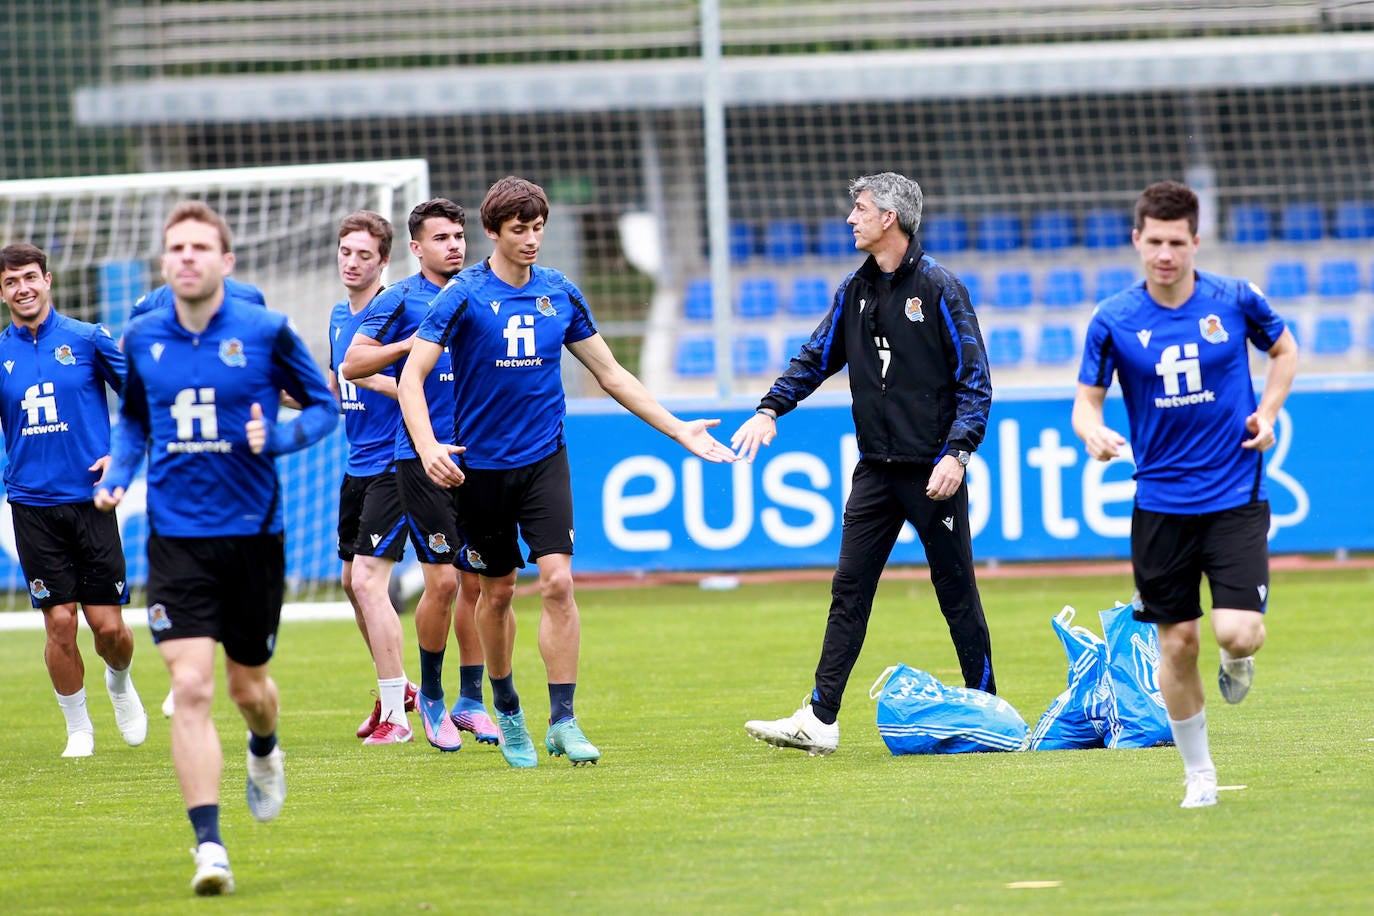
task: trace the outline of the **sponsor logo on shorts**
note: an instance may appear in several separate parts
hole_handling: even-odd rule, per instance
[[[29,583],[29,588],[30,592],[34,598],[41,600],[49,597],[51,593],[44,581],[40,578],[36,578]]]
[[[475,549],[469,548],[466,551],[466,559],[469,565],[475,570],[481,570],[486,569],[486,565],[481,556]]]
[[[171,629],[173,624],[168,615],[166,607],[161,603],[157,603],[150,606],[147,611],[149,629],[155,632],[162,632]]]
[[[447,541],[446,535],[441,532],[437,532],[429,535],[427,542],[430,550],[436,554],[444,554],[450,552],[451,548]]]
[[[69,344],[62,344],[55,348],[53,352],[54,357],[60,365],[68,366],[76,365],[76,358]]]
[[[219,357],[226,366],[233,368],[240,368],[247,364],[242,341],[236,338],[231,338],[220,343],[219,350]]]

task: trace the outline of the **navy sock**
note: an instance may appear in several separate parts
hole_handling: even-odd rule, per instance
[[[831,708],[820,703],[818,691],[813,689],[811,706],[812,712],[821,723],[826,724],[833,724],[837,720],[838,710]]]
[[[481,703],[483,700],[483,694],[482,681],[485,670],[484,665],[461,665],[459,670],[460,676],[460,696]]]
[[[573,698],[576,686],[575,682],[573,683],[558,684],[550,683],[548,687],[550,702],[550,725],[574,717],[573,706]]]
[[[219,829],[219,805],[201,805],[186,810],[195,833],[197,845],[207,842],[223,845]]]
[[[277,737],[275,731],[267,736],[258,736],[250,731],[249,736],[249,751],[256,757],[265,757],[269,755],[277,745]]]
[[[493,693],[493,705],[498,712],[507,715],[511,715],[520,710],[519,697],[514,687],[513,673],[501,678],[489,677]]]
[[[442,681],[442,670],[445,651],[430,652],[420,646],[419,653],[421,677],[420,692],[430,700],[442,700],[444,696]]]

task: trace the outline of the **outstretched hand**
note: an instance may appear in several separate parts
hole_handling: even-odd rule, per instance
[[[254,402],[250,408],[250,420],[245,426],[248,444],[253,454],[261,454],[266,444],[267,436],[266,423],[263,417],[263,410],[259,403]]]
[[[701,419],[685,422],[676,439],[681,445],[700,458],[715,463],[732,463],[738,458],[731,449],[714,438],[707,430],[720,425],[721,419],[714,419]]]
[[[769,446],[777,434],[777,419],[763,413],[755,413],[738,428],[731,438],[731,445],[742,459],[752,463],[760,446]]]

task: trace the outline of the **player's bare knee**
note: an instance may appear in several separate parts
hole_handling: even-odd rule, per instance
[[[549,608],[570,605],[573,601],[574,590],[573,583],[573,577],[570,569],[561,569],[540,577],[540,590],[541,598],[545,606]]]

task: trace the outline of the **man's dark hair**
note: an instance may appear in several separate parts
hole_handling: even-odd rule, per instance
[[[378,255],[383,260],[389,259],[393,241],[393,230],[391,222],[372,210],[357,210],[345,217],[341,222],[338,233],[338,239],[357,231],[364,231],[378,240]]]
[[[1135,206],[1134,227],[1137,231],[1143,227],[1146,217],[1164,221],[1187,219],[1191,235],[1197,235],[1199,220],[1199,201],[1194,191],[1182,183],[1170,180],[1153,183],[1143,191]]]
[[[481,204],[480,213],[483,228],[491,232],[499,232],[501,225],[512,217],[526,223],[541,218],[547,221],[549,213],[549,201],[542,187],[525,179],[508,175],[492,185]]]
[[[420,237],[425,221],[431,218],[443,218],[451,220],[465,226],[465,211],[461,206],[448,199],[440,198],[433,198],[422,203],[413,208],[408,218],[408,229],[412,240],[416,240]]]
[[[26,243],[15,243],[0,249],[0,271],[15,270],[31,264],[37,264],[41,273],[47,275],[47,256],[42,250],[33,245]]]

